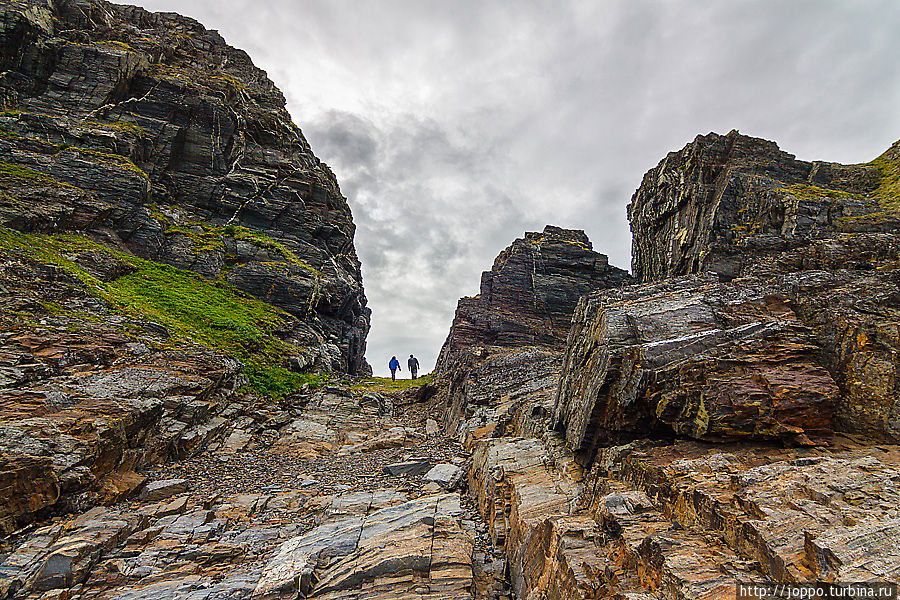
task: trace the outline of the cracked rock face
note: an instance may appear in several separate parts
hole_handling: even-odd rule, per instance
[[[829,435],[839,395],[838,386],[817,359],[820,351],[811,328],[805,326],[792,309],[790,299],[776,286],[750,278],[726,284],[709,277],[687,277],[650,285],[632,286],[589,296],[581,303],[573,322],[573,329],[553,418],[573,449],[590,453],[594,448],[655,434],[677,434],[702,439],[756,438],[761,439]]]
[[[869,164],[859,165],[799,161],[779,149],[775,143],[733,133],[701,136],[680,151],[671,153],[645,175],[628,208],[633,237],[633,267],[636,279],[646,284],[689,274],[711,272],[739,287],[756,288],[760,280],[771,281],[770,292],[785,299],[796,319],[812,332],[810,342],[818,345],[814,361],[826,368],[840,391],[834,422],[841,430],[899,440],[900,408],[897,404],[900,306],[897,269],[900,253],[898,205],[899,142]],[[595,378],[602,366],[593,365],[593,375],[570,373],[572,380]],[[577,327],[588,337],[599,334],[584,323]],[[664,296],[658,309],[664,311]]]
[[[0,225],[30,232],[101,231],[105,244],[228,283],[291,314],[297,322],[284,336],[310,349],[309,367],[322,371],[368,374],[363,352],[370,319],[353,241],[355,229],[349,207],[331,170],[318,160],[285,109],[285,97],[245,53],[227,45],[220,36],[188,18],[90,0],[11,1],[0,7],[0,110]]]
[[[626,271],[609,265],[606,256],[595,252],[584,232],[548,226],[540,233],[528,232],[523,239],[516,240],[496,258],[492,269],[483,273],[479,296],[461,299],[450,332],[439,357],[437,371],[446,371],[457,352],[475,346],[494,346],[505,347],[538,346],[556,349],[564,348],[572,314],[579,299],[583,294],[601,287],[614,287],[631,281]]]
[[[807,246],[819,239],[836,237],[842,233],[861,231],[894,231],[900,224],[897,215],[882,214],[878,199],[871,194],[878,189],[882,175],[876,165],[843,165],[835,163],[799,161],[770,141],[744,136],[734,131],[724,136],[715,134],[700,136],[681,150],[669,153],[658,166],[646,173],[629,206],[629,218],[633,235],[633,269],[636,280],[647,282],[683,275],[711,271],[727,279],[749,274],[779,254]]]
[[[548,415],[572,316],[580,296],[595,289],[619,286],[631,281],[629,273],[608,264],[607,256],[595,252],[584,232],[547,226],[542,233],[527,232],[524,238],[516,240],[497,257],[491,271],[483,272],[479,296],[461,299],[450,331],[439,356],[435,373],[445,387],[439,399],[449,407],[444,419],[446,427],[464,437],[470,432],[490,426],[498,417],[513,427],[541,429]]]

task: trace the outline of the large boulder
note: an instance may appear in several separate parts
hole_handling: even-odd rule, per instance
[[[647,436],[679,434],[706,440],[787,438],[805,443],[810,435],[829,434],[840,391],[827,370],[816,361],[820,351],[812,331],[802,323],[792,309],[788,297],[774,286],[755,280],[739,280],[726,285],[711,277],[688,277],[651,285],[632,286],[598,293],[585,298],[576,313],[553,418],[572,448],[587,454],[588,461],[597,447]]]

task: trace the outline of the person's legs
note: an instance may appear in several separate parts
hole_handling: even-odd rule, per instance
[[[412,379],[416,379],[417,377],[417,372],[416,370],[412,370],[411,373]]]
[[[395,369],[391,369],[391,373],[392,379],[394,382],[396,378],[396,371]]]

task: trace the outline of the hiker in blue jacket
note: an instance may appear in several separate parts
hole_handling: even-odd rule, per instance
[[[392,380],[396,380],[396,372],[400,367],[400,363],[394,355],[389,363],[389,367],[391,372]]]

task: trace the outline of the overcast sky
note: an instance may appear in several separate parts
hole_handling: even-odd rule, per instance
[[[581,1],[410,0],[139,0],[147,9],[175,11],[192,16],[247,52],[285,93],[290,111],[319,157],[333,167],[358,224],[356,243],[373,318],[367,355],[377,374],[386,374],[389,356],[416,354],[428,372],[448,331],[458,297],[477,294],[480,274],[512,240],[549,223],[587,231],[596,249],[622,268],[630,266],[630,235],[624,210],[644,172],[700,134],[732,130],[770,139],[802,159],[860,163],[872,159],[900,137],[900,3],[895,0],[607,0]]]

